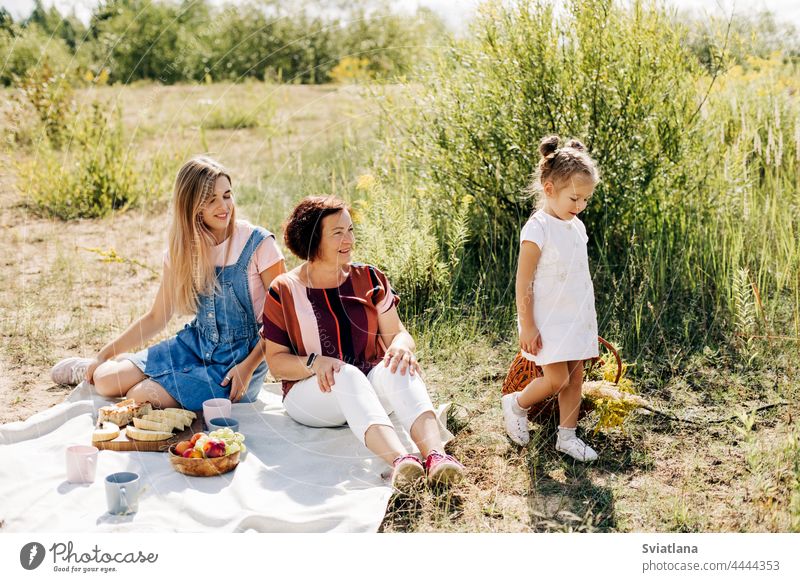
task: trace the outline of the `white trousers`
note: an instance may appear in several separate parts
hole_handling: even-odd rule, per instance
[[[313,427],[336,427],[346,423],[359,440],[364,443],[367,429],[374,425],[393,426],[388,415],[395,412],[401,424],[408,431],[419,416],[428,411],[433,411],[433,406],[425,384],[418,374],[411,376],[407,370],[403,376],[398,371],[393,373],[381,362],[366,375],[353,365],[345,364],[335,375],[331,392],[321,392],[315,375],[294,384],[283,401],[289,417],[302,424]]]

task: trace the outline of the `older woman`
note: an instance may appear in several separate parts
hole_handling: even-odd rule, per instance
[[[438,423],[414,353],[414,341],[401,322],[395,307],[399,300],[383,273],[373,266],[350,262],[355,240],[351,218],[345,203],[335,197],[308,197],[298,204],[285,225],[284,238],[287,247],[305,263],[273,280],[265,303],[262,334],[266,341],[266,358],[273,375],[282,379],[286,412],[297,422],[311,427],[334,427],[347,423],[354,434],[371,451],[393,467],[392,485],[397,488],[406,488],[425,477],[432,483],[446,483],[462,476],[464,467],[451,456],[445,454]],[[388,416],[393,410],[426,460],[424,464],[403,447]]]

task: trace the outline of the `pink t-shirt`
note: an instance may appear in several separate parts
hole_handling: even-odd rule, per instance
[[[248,266],[248,281],[256,321],[261,322],[266,295],[266,290],[259,274],[285,258],[278,246],[274,236],[267,238],[260,243],[253,255]],[[212,255],[215,266],[230,266],[237,262],[247,241],[254,230],[254,226],[244,220],[237,220],[233,235],[212,249]],[[167,249],[164,253],[164,266],[169,267],[169,253]],[[223,264],[229,243],[231,245],[227,263]]]

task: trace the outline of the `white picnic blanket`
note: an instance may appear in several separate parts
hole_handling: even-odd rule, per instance
[[[24,421],[0,425],[0,532],[203,532],[207,531],[310,532],[376,532],[383,518],[391,492],[384,475],[387,466],[364,447],[347,427],[326,429],[304,427],[287,416],[282,405],[279,384],[266,384],[255,404],[233,404],[232,415],[240,421],[240,431],[245,435],[248,452],[235,470],[219,477],[189,477],[174,471],[165,453],[99,451],[96,481],[87,485],[69,484],[65,474],[65,448],[72,444],[89,444],[98,408],[111,402],[97,395],[86,383],[79,385],[64,402]],[[107,513],[104,476],[119,471],[136,471],[146,485],[136,514],[119,517]],[[442,422],[448,405],[442,405],[436,413]],[[399,428],[400,437],[410,447],[408,435]],[[443,427],[443,438],[453,438]]]

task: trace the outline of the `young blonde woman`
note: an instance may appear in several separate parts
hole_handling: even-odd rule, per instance
[[[162,280],[150,311],[135,321],[118,337],[103,347],[94,358],[69,358],[58,363],[50,373],[55,383],[76,384],[85,378],[102,395],[112,397],[124,396],[162,408],[179,406],[197,411],[208,398],[224,397],[236,401],[253,401],[257,396],[267,371],[264,355],[264,341],[259,338],[259,327],[267,290],[275,277],[285,271],[283,256],[272,234],[264,229],[236,219],[234,198],[229,174],[218,162],[207,157],[195,157],[182,166],[175,181],[168,250],[165,254]],[[195,318],[174,336],[134,354],[126,353],[146,343],[164,329],[175,313],[195,314]]]

